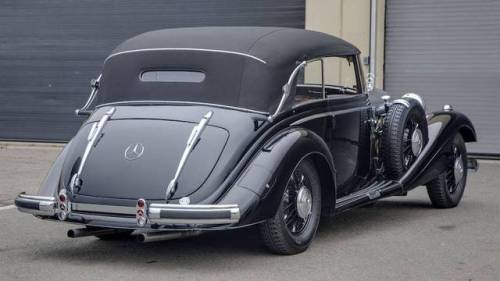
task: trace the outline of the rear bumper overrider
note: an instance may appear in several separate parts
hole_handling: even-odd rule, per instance
[[[56,219],[59,217],[65,217],[63,220],[74,223],[80,223],[91,226],[134,229],[141,228],[168,229],[198,229],[218,227],[224,228],[232,226],[236,224],[240,221],[240,210],[238,204],[231,204],[219,205],[215,204],[207,205],[188,205],[145,202],[144,206],[122,206],[66,202],[64,209],[67,213],[66,216],[57,216],[61,208],[61,204],[56,197],[37,196],[24,194],[20,194],[15,200],[15,204],[19,211],[35,215],[43,218]],[[143,223],[139,222],[139,217],[143,217]]]

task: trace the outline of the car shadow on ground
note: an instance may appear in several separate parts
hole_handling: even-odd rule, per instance
[[[49,245],[36,254],[36,258],[56,260],[78,264],[90,265],[105,262],[124,265],[144,263],[149,266],[174,267],[189,267],[193,266],[214,270],[217,264],[227,262],[227,256],[238,257],[274,257],[266,251],[260,239],[257,227],[209,233],[200,236],[177,240],[163,241],[141,244],[132,239],[121,241],[102,241],[93,237],[75,239],[66,239],[58,243],[57,248]],[[317,237],[313,243],[320,244],[326,241],[333,243],[347,239],[351,239],[357,235],[370,235],[389,227],[404,227],[409,224],[415,219],[421,219],[432,215],[432,209],[430,204],[424,201],[397,199],[379,201],[374,207],[360,208],[343,213],[331,218],[322,219]]]

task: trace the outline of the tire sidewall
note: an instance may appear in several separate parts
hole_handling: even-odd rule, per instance
[[[404,143],[404,131],[408,122],[413,119],[417,124],[422,133],[423,139],[423,148],[428,142],[428,134],[427,121],[424,109],[417,102],[409,102],[409,107],[405,105],[397,103],[393,104],[385,117],[384,124],[384,128],[382,134],[382,154],[385,170],[386,177],[390,179],[399,179],[407,170],[404,166],[404,155],[403,151]]]

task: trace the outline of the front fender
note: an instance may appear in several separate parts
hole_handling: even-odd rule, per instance
[[[450,111],[439,111],[428,116],[428,122],[429,140],[428,144],[424,149],[418,159],[400,180],[400,182],[407,190],[426,183],[433,179],[441,173],[445,171],[447,162],[445,150],[448,145],[457,133],[461,134],[466,142],[473,142],[477,140],[476,132],[472,123],[469,118],[460,112]]]
[[[328,198],[323,199],[329,202],[335,202],[335,172],[332,155],[326,143],[315,133],[307,129],[298,127],[290,127],[278,133],[267,142],[250,162],[235,183],[219,203],[238,203],[242,217],[240,224],[244,225],[268,219],[275,214],[281,201],[285,186],[295,165],[301,160],[308,157],[312,158],[322,179],[322,186],[329,192],[323,192]]]

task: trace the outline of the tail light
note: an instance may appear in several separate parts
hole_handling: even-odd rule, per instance
[[[58,206],[57,212],[57,216],[60,221],[66,220],[67,217],[69,212],[67,194],[65,189],[61,189],[58,196],[58,201],[57,208]]]
[[[145,226],[147,222],[146,205],[147,205],[145,200],[141,198],[142,199],[138,199],[136,206],[136,217],[137,225],[141,227]]]

